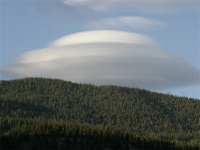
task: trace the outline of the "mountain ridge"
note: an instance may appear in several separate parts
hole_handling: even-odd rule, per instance
[[[5,130],[10,129],[14,126],[18,125],[27,124],[43,120],[48,120],[58,122],[65,122],[88,125],[94,126],[97,125],[104,125],[108,126],[112,129],[118,129],[124,132],[129,132],[135,135],[140,136],[156,138],[172,139],[189,141],[198,138],[200,134],[200,101],[197,99],[183,97],[179,97],[167,94],[152,92],[143,89],[107,85],[105,86],[96,86],[89,84],[82,84],[74,83],[57,79],[31,78],[20,79],[7,81],[1,80],[0,83],[0,103],[1,109],[0,124],[1,130]]]

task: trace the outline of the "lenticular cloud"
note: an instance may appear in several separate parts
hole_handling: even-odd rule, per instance
[[[49,44],[50,47],[42,49],[34,50],[23,53],[15,59],[16,61],[13,65],[2,67],[0,71],[1,74],[9,78],[34,77],[44,77],[57,78],[80,83],[89,83],[97,85],[113,85],[134,87],[143,88],[151,90],[157,90],[173,88],[196,84],[200,82],[200,71],[195,68],[183,59],[175,55],[169,53],[161,49],[159,45],[152,39],[143,35],[139,34],[117,31],[101,30],[103,31],[92,31],[73,34],[59,39]]]

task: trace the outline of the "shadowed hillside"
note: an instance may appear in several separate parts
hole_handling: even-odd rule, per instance
[[[170,150],[198,150],[199,148],[198,140],[189,142],[178,141],[158,139],[146,138],[134,136],[130,133],[126,132],[124,133],[118,130],[110,130],[110,128],[103,126],[88,127],[80,125],[72,124],[63,124],[54,123],[47,121],[42,122],[31,125],[26,125],[20,126],[13,128],[9,131],[0,134],[0,149],[67,149],[69,150],[74,149],[89,150],[87,149],[100,150],[98,149],[107,150],[131,150],[142,149],[153,150],[157,149]]]

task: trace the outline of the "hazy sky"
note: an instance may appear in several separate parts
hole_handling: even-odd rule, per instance
[[[107,84],[142,88],[147,90],[200,99],[200,25],[200,1],[198,0],[54,0],[0,0],[0,80],[16,79],[27,77],[44,77],[57,78],[79,83],[90,83],[96,85],[109,85]]]

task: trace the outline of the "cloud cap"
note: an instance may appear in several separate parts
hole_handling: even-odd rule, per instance
[[[55,47],[59,46],[63,46],[75,44],[92,43],[123,43],[142,44],[150,44],[148,45],[156,44],[156,42],[150,38],[146,36],[140,34],[134,33],[125,32],[121,31],[107,30],[97,30],[93,31],[81,32],[66,36],[54,41],[55,42],[50,43],[50,46],[54,46]]]
[[[1,74],[10,78],[33,77],[46,77],[63,79],[74,82],[89,83],[97,85],[113,85],[135,87],[151,90],[158,90],[181,87],[200,83],[200,71],[192,66],[186,60],[163,50],[161,48],[155,41],[150,38],[140,34],[131,33],[119,31],[101,30],[103,31],[92,31],[73,34],[59,39],[51,43],[51,47],[43,49],[29,51],[21,54],[16,60],[16,63],[12,65],[0,68],[0,72]]]

